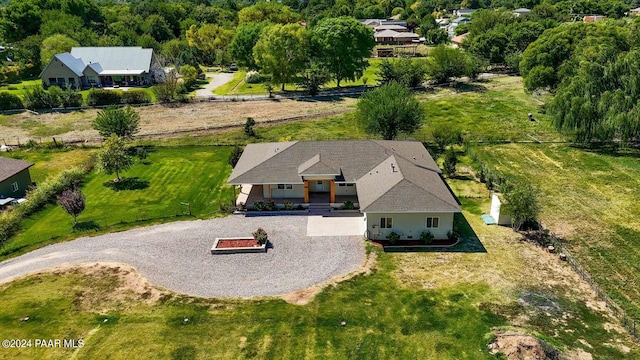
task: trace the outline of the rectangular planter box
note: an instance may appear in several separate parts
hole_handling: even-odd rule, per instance
[[[260,246],[252,247],[244,247],[222,248],[217,248],[218,244],[220,240],[246,240],[250,239],[253,240],[253,237],[230,237],[226,238],[216,238],[213,245],[211,249],[211,254],[225,254],[248,253],[266,253],[268,241]]]

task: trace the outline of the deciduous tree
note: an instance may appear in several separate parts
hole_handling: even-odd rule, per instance
[[[420,128],[424,113],[423,109],[418,101],[408,88],[395,82],[394,82],[365,93],[359,100],[357,106],[357,118],[364,124],[367,131],[374,134],[380,135],[386,140],[393,140],[401,133],[409,134]]]
[[[78,42],[64,35],[57,34],[49,37],[43,40],[40,54],[41,58],[40,60],[42,64],[48,64],[52,57],[57,54],[71,51],[72,47],[80,46]]]
[[[132,139],[135,134],[139,132],[139,124],[140,116],[131,106],[127,106],[124,108],[119,108],[114,106],[110,106],[103,110],[99,111],[95,119],[92,123],[92,127],[104,138],[108,138],[113,134],[124,139]]]
[[[312,30],[312,48],[315,56],[319,61],[333,76],[339,88],[342,80],[356,80],[368,65],[367,59],[370,55],[375,43],[372,30],[352,17],[343,16],[336,18],[327,18],[320,21]]]
[[[104,143],[102,148],[98,153],[98,159],[99,169],[108,174],[116,173],[116,177],[115,181],[119,183],[120,179],[119,173],[128,169],[133,165],[133,160],[128,154],[126,150],[124,141],[115,134],[111,134]]]
[[[265,72],[272,74],[272,81],[281,83],[283,92],[287,82],[291,82],[296,74],[303,70],[308,59],[309,55],[309,39],[307,29],[297,24],[289,24],[285,25],[275,24],[263,30],[258,41],[253,50],[254,57],[257,65],[261,67]]]
[[[74,220],[74,227],[77,223],[77,219],[78,215],[84,211],[85,207],[85,198],[83,194],[80,190],[76,188],[72,188],[64,191],[56,197],[58,203],[69,215],[73,216]]]

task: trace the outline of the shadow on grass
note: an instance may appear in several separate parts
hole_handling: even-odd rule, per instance
[[[137,177],[131,178],[124,178],[117,182],[110,181],[103,183],[104,186],[109,188],[115,191],[130,190],[143,190],[149,187],[149,181],[145,180],[142,180]]]
[[[588,143],[586,144],[571,144],[570,147],[588,152],[596,153],[600,155],[604,155],[614,157],[625,157],[640,158],[640,145],[636,144],[629,145],[628,147],[621,147],[621,145],[617,143]]]
[[[456,245],[449,247],[433,247],[427,248],[415,247],[405,247],[385,248],[384,252],[453,252],[476,253],[487,253],[486,249],[483,245],[471,226],[462,213],[456,213],[454,219],[454,229],[460,233],[460,240]]]
[[[485,86],[477,84],[465,83],[457,83],[454,89],[458,92],[480,92],[488,90]]]
[[[86,221],[84,222],[80,222],[74,225],[73,230],[77,232],[92,231],[96,231],[100,230],[100,228],[99,224],[94,221]]]

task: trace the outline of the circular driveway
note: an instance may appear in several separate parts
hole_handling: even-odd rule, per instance
[[[334,276],[347,274],[358,269],[365,259],[364,243],[361,236],[306,236],[307,216],[246,217],[235,215],[224,218],[175,222],[92,237],[86,237],[67,242],[51,245],[0,263],[0,282],[6,282],[21,276],[60,265],[105,262],[125,263],[133,266],[153,284],[178,292],[201,297],[247,297],[280,295],[321,283]],[[259,227],[263,227],[267,231],[271,246],[266,253],[244,254],[211,254],[210,250],[216,237],[248,236]]]

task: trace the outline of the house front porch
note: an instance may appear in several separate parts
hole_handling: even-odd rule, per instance
[[[284,202],[291,202],[294,208],[300,206],[308,208],[310,204],[330,204],[332,208],[340,208],[347,201],[352,202],[358,208],[358,199],[357,195],[334,195],[335,201],[331,203],[331,194],[328,192],[308,192],[308,201],[305,202],[304,196],[300,197],[295,196],[291,197],[273,197],[269,198],[264,196],[265,192],[264,185],[259,185],[243,184],[236,200],[236,206],[240,206],[243,204],[248,208],[252,208],[253,204],[260,201],[266,203],[273,200],[279,208],[284,208]]]

